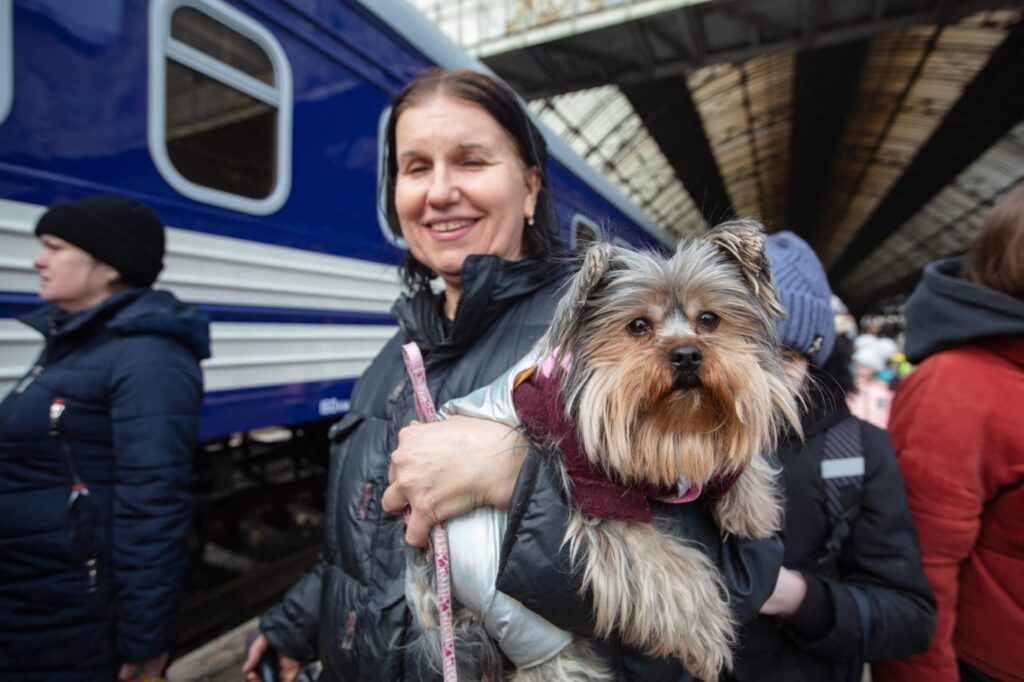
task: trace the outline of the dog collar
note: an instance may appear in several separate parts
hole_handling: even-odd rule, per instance
[[[649,500],[670,497],[679,493],[676,488],[659,488],[651,486],[626,486],[594,465],[587,456],[580,442],[575,426],[566,416],[561,394],[561,378],[565,376],[565,372],[539,371],[537,366],[518,375],[512,398],[519,418],[534,440],[541,443],[557,444],[570,480],[569,501],[572,506],[585,513],[602,518],[653,523]]]
[[[742,471],[715,475],[703,485],[694,485],[682,475],[675,487],[628,486],[593,465],[580,443],[575,426],[566,416],[561,394],[561,382],[571,367],[571,354],[565,354],[559,366],[554,365],[557,350],[540,365],[529,367],[518,374],[513,383],[513,402],[518,416],[535,441],[546,443],[557,443],[571,483],[570,503],[581,511],[601,518],[653,522],[650,501],[672,504],[690,503],[704,497],[718,498],[725,494],[737,480]]]

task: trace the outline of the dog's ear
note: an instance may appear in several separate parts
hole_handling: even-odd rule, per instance
[[[543,345],[546,353],[553,352],[557,349],[568,350],[567,343],[578,329],[588,299],[611,265],[615,246],[604,242],[594,242],[585,252],[581,268],[567,285],[566,290],[555,311],[553,322],[546,335]]]
[[[748,287],[765,309],[775,318],[786,319],[787,315],[781,303],[778,292],[774,284],[767,255],[765,234],[760,223],[751,219],[724,222],[712,229],[706,236],[707,241],[717,248],[725,258],[737,264]]]

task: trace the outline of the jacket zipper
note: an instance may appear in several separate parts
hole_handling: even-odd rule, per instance
[[[51,318],[48,322],[48,330],[46,342],[46,347],[37,363],[32,369],[18,384],[15,389],[15,394],[19,395],[29,388],[34,381],[44,372],[46,366],[44,363],[48,351],[52,345],[56,335],[56,321]]]
[[[49,363],[52,345],[56,335],[56,324],[55,320],[49,320],[44,349],[33,367],[18,383],[10,395],[10,399],[4,401],[5,407],[0,413],[0,425],[6,426],[8,415],[14,408],[13,396],[20,396],[38,379],[45,370]]]
[[[45,368],[40,364],[36,364],[26,376],[24,376],[15,389],[15,394],[21,395],[43,372]]]

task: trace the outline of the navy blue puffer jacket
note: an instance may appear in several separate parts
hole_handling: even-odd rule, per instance
[[[204,314],[165,291],[136,289],[119,292],[96,307],[68,317],[49,304],[22,319],[45,335],[47,343],[37,363],[0,405],[0,680],[114,680],[119,662],[144,660],[169,649],[187,553],[186,543],[190,513],[190,466],[202,395],[199,360],[209,356],[208,321]],[[62,397],[66,406],[59,429],[98,512],[98,521],[90,525],[98,540],[98,568],[95,589],[90,592],[83,557],[74,549],[69,530],[70,468],[58,437],[50,434],[49,413],[52,400]]]

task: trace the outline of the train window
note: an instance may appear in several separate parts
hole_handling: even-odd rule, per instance
[[[14,90],[12,8],[12,0],[0,0],[0,124],[5,120],[11,108]]]
[[[573,218],[571,225],[573,250],[578,253],[582,253],[591,243],[603,239],[603,233],[599,225],[589,218],[582,214],[576,213]]]
[[[160,172],[175,189],[195,200],[253,214],[270,214],[282,206],[290,192],[292,92],[290,67],[285,53],[274,36],[254,20],[220,0],[154,0],[150,12],[150,81],[149,140],[151,153]]]
[[[274,86],[273,66],[266,52],[255,42],[222,26],[215,20],[199,11],[189,7],[179,7],[171,16],[171,36],[180,41],[269,85]]]

